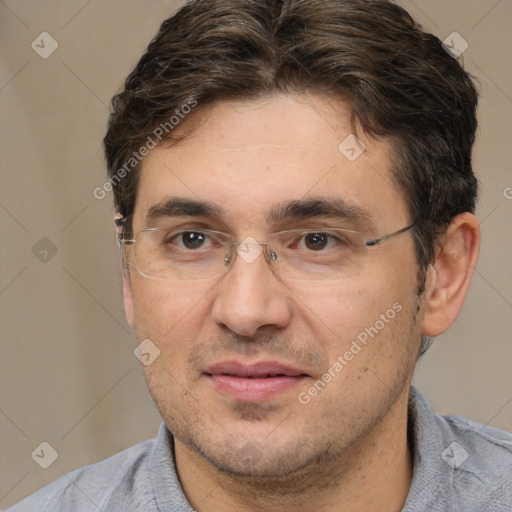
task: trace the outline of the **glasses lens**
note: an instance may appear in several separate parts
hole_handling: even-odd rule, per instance
[[[290,230],[270,235],[267,242],[268,261],[276,275],[282,279],[306,281],[325,281],[347,279],[360,273],[364,265],[367,253],[367,248],[363,236],[355,231],[339,229],[323,229],[321,230]],[[134,264],[142,275],[151,278],[169,280],[183,280],[206,279],[218,276],[228,271],[233,258],[227,259],[233,244],[230,236],[224,233],[208,230],[190,229],[181,227],[168,229],[151,229],[142,231],[137,235],[135,243],[132,247]],[[251,263],[245,258],[246,263]]]
[[[338,280],[352,277],[360,273],[364,265],[367,249],[362,235],[353,231],[338,229],[326,229],[324,230],[294,230],[277,233],[270,236],[268,240],[268,248],[275,274],[284,279],[297,280]]]
[[[169,229],[151,229],[142,231],[138,234],[134,248],[134,258],[138,271],[146,277],[169,280],[180,280],[203,279],[213,277],[227,270],[227,266],[224,261],[230,238],[226,234],[213,231],[178,228]]]

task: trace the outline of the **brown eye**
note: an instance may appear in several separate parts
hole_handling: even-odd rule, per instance
[[[202,248],[206,241],[208,237],[205,233],[194,231],[182,231],[176,234],[176,232],[172,233],[172,231],[164,240],[164,244],[168,246],[174,245],[181,249],[194,250]]]
[[[197,249],[201,247],[204,243],[206,239],[206,235],[204,233],[191,231],[188,231],[181,234],[176,238],[180,239],[184,247],[188,249]]]
[[[328,242],[328,235],[324,233],[310,233],[305,235],[304,239],[305,245],[308,249],[313,250],[322,250],[327,246]]]

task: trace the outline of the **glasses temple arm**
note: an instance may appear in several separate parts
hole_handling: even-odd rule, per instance
[[[379,244],[382,242],[392,238],[407,231],[416,226],[416,223],[412,224],[392,233],[375,239],[366,240],[365,243],[366,246],[374,246]]]

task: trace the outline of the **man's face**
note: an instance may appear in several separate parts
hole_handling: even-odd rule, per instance
[[[238,255],[228,273],[220,277],[201,280],[166,281],[146,278],[131,268],[131,289],[125,284],[127,317],[136,330],[139,341],[150,339],[162,353],[144,372],[148,387],[167,425],[178,441],[198,452],[220,469],[240,474],[281,475],[343,453],[385,419],[408,388],[419,349],[422,311],[416,312],[417,267],[412,238],[409,231],[370,249],[360,274],[338,281],[284,281],[273,273],[263,255],[250,262]],[[143,162],[133,222],[134,235],[143,229],[177,224],[226,232],[240,242],[248,237],[262,242],[273,232],[298,228],[338,227],[360,231],[367,240],[390,233],[409,225],[406,205],[391,177],[391,147],[387,141],[378,142],[358,133],[367,150],[354,161],[352,150],[338,147],[351,133],[349,108],[341,101],[332,102],[317,96],[278,95],[252,102],[220,102],[196,111],[192,133],[179,146],[154,148]],[[271,211],[292,201],[340,199],[359,213],[353,218],[291,216],[276,223],[268,218]],[[217,216],[159,217],[148,222],[148,210],[173,198],[212,203],[221,213]]]

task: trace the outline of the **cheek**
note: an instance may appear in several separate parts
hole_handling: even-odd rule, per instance
[[[400,365],[401,354],[408,351],[404,345],[410,338],[410,319],[413,296],[410,291],[415,288],[414,281],[405,276],[401,279],[393,275],[378,272],[370,274],[363,279],[348,280],[341,283],[324,284],[320,287],[310,286],[297,293],[300,310],[299,314],[308,325],[308,330],[321,348],[331,365],[342,357],[343,373],[344,377],[337,379],[340,383],[346,379],[358,379],[369,369],[376,371],[396,364]]]
[[[147,281],[133,285],[134,293],[137,337],[140,343],[148,338],[157,346],[160,352],[157,358],[149,366],[141,365],[142,370],[149,390],[162,415],[170,425],[185,421],[183,413],[187,399],[189,376],[189,361],[194,348],[194,341],[199,338],[204,319],[208,288],[199,290],[200,287],[179,287],[169,283]]]
[[[202,324],[201,318],[209,288],[176,286],[172,283],[144,280],[146,281],[136,280],[133,284],[133,290],[137,335],[139,340],[148,338],[155,342],[163,351],[172,344],[172,349],[179,349],[179,345],[194,337],[196,332]]]
[[[382,309],[386,310],[388,301],[385,290],[379,289],[358,279],[345,281],[341,283],[322,283],[321,287],[311,285],[296,291],[297,305],[299,312],[308,325],[310,331],[314,333],[316,339],[324,346],[324,350],[331,352],[332,349],[341,350],[348,344],[363,330],[378,319]]]

